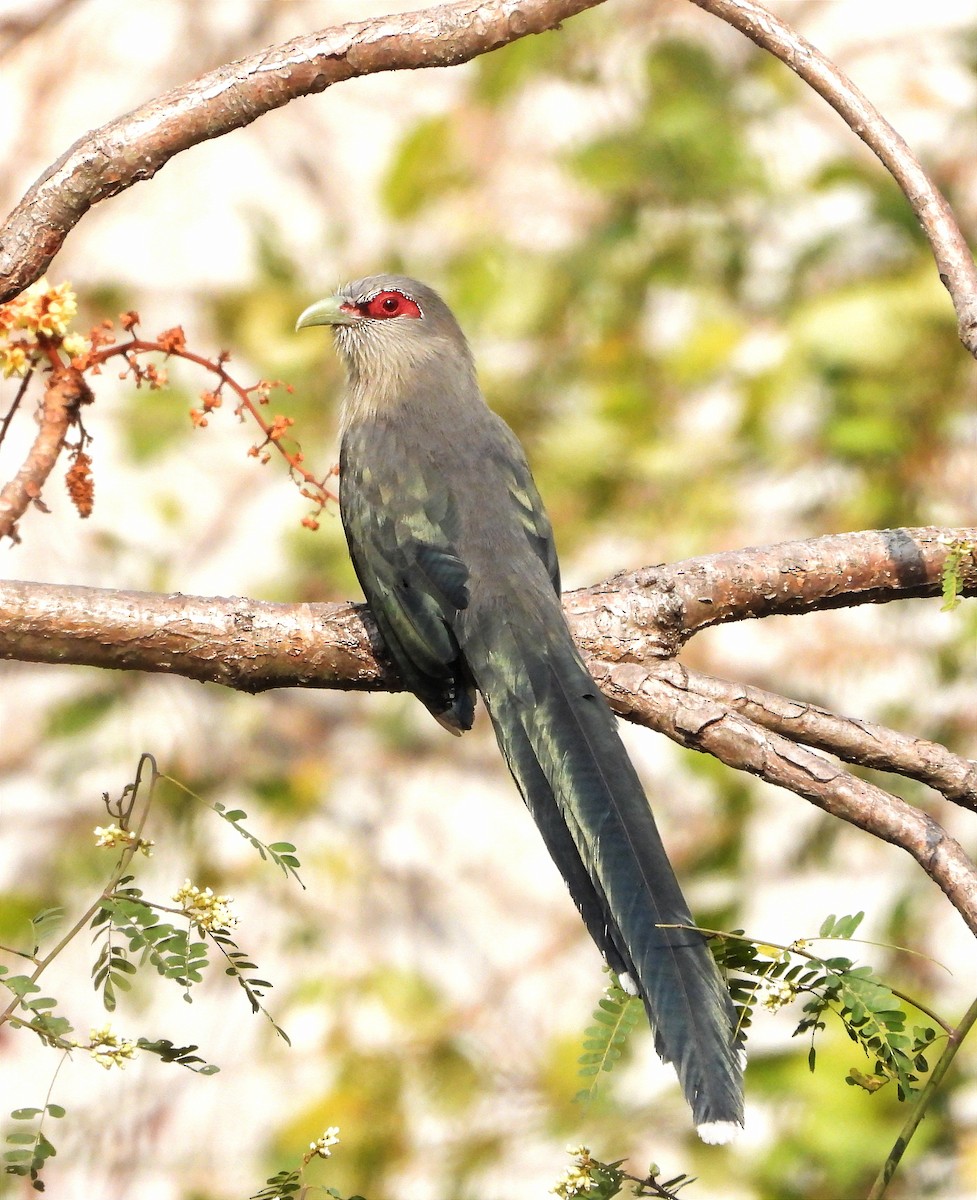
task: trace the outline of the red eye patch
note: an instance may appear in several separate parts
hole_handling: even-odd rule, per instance
[[[376,319],[384,319],[398,317],[420,318],[422,314],[416,302],[408,296],[398,291],[392,290],[379,292],[368,300],[356,306],[358,311],[364,316]]]

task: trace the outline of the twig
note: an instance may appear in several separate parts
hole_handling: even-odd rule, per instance
[[[52,373],[41,407],[39,431],[23,465],[11,481],[0,490],[0,537],[9,536],[16,540],[15,525],[30,503],[38,499],[43,485],[53,468],[63,446],[68,429],[76,419],[79,405],[91,399],[91,393],[79,371],[61,368]]]
[[[142,784],[143,767],[147,765],[151,773],[146,803],[138,821],[135,841],[124,848],[109,881],[98,897],[64,935],[47,955],[40,959],[35,959],[36,967],[29,979],[34,984],[47,968],[80,931],[85,928],[102,906],[102,902],[112,894],[138,850],[138,841],[145,823],[159,776],[155,760],[151,754],[143,754],[140,759],[134,784],[129,787],[135,792]],[[22,997],[16,996],[0,1014],[0,1026],[13,1017],[14,1012],[21,1003]]]
[[[9,409],[0,422],[0,446],[6,437],[10,424],[17,412],[33,376],[33,366],[27,370],[22,379]]]
[[[910,1113],[866,1200],[882,1200],[907,1146],[914,1135],[964,1039],[977,1022],[977,1000],[975,1000],[954,1031],[949,1035],[947,1043],[939,1059],[932,1069],[924,1087],[912,1106]]]
[[[836,66],[782,20],[750,0],[690,0],[694,4],[731,25],[786,64],[837,111],[854,133],[874,152],[902,190],[921,225],[936,260],[941,281],[948,290],[958,317],[958,334],[965,347],[977,357],[977,267],[950,206],[902,138],[852,82]]]

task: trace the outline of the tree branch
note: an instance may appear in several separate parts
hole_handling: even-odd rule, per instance
[[[711,556],[638,572],[564,597],[570,624],[597,680],[618,711],[689,747],[797,793],[828,812],[908,851],[940,887],[977,934],[977,869],[936,821],[880,789],[855,777],[798,741],[805,741],[858,762],[910,775],[963,800],[972,790],[977,766],[939,747],[750,688],[699,676],[667,658],[698,629],[721,621],[941,593],[940,572],[953,544],[970,543],[970,559],[962,573],[966,594],[977,594],[977,529],[940,530],[927,528],[853,533]],[[403,686],[383,654],[380,639],[364,606],[348,604],[275,604],[239,598],[204,598],[0,581],[0,658],[173,673],[253,692],[283,685],[397,691]]]
[[[16,540],[16,523],[32,502],[38,501],[43,486],[51,472],[64,445],[68,430],[77,417],[80,405],[91,401],[92,395],[81,373],[75,369],[58,366],[49,378],[38,416],[39,431],[20,470],[0,491],[0,538],[8,536]]]
[[[616,575],[605,583],[565,596],[565,606],[582,641],[591,638],[590,628],[604,635],[601,658],[641,661],[654,657],[673,657],[699,629],[753,617],[807,612],[940,594],[942,571],[952,542],[969,548],[960,566],[966,596],[977,595],[977,527],[952,528],[920,527],[854,532],[726,552]]]
[[[954,754],[938,743],[903,734],[871,722],[841,716],[818,706],[797,701],[750,685],[719,679],[682,666],[686,691],[737,713],[753,723],[796,742],[828,752],[846,762],[914,779],[938,791],[949,800],[977,813],[977,763]],[[671,662],[665,665],[669,672],[679,665]]]
[[[12,298],[43,274],[73,227],[93,205],[155,175],[174,155],[206,140],[222,136],[299,97],[323,91],[333,83],[375,72],[456,65],[531,34],[541,33],[604,0],[459,0],[451,4],[342,25],[298,38],[221,67],[83,136],[37,180],[0,229],[0,304]]]
[[[388,691],[403,687],[382,652],[382,644],[365,606],[349,604],[279,604],[234,597],[194,597],[0,580],[0,658],[170,673],[251,692],[289,686]],[[938,596],[950,541],[971,543],[971,558],[962,570],[965,595],[977,595],[977,529],[915,529],[858,532],[708,556],[632,573],[564,596],[564,606],[575,637],[589,657],[609,662],[644,662],[673,656],[696,630],[717,622],[921,596]]]
[[[690,0],[694,4],[731,25],[786,64],[835,109],[855,134],[874,152],[906,196],[930,244],[943,283],[951,297],[958,319],[958,334],[963,345],[977,358],[977,266],[949,205],[903,139],[852,82],[816,48],[778,18],[750,0]]]
[[[977,870],[960,845],[933,818],[877,787],[855,777],[820,754],[759,726],[723,705],[688,690],[685,669],[673,662],[649,669],[636,663],[597,664],[595,677],[617,712],[634,717],[683,746],[710,754],[732,768],[745,771],[798,794],[826,812],[907,851],[943,891],[973,933],[977,936]]]
[[[236,597],[199,597],[8,581],[0,583],[0,658],[174,674],[253,693],[277,687],[303,686],[349,690],[401,690],[402,686],[391,667],[378,657],[379,638],[363,604],[277,604]]]

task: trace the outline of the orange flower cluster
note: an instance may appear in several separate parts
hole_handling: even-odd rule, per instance
[[[52,287],[43,278],[7,304],[0,306],[0,371],[5,377],[26,375],[49,346],[60,346],[71,357],[84,354],[89,348],[89,341],[80,335],[68,333],[69,324],[77,312],[77,300],[69,282]]]

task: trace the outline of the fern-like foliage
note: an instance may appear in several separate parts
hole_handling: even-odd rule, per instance
[[[279,1171],[268,1179],[265,1186],[251,1195],[250,1200],[286,1200],[290,1197],[297,1195],[302,1185],[301,1173],[299,1169]]]
[[[7,1135],[5,1140],[8,1147],[3,1154],[4,1174],[29,1178],[33,1189],[39,1192],[46,1190],[44,1183],[39,1177],[46,1161],[57,1154],[55,1147],[44,1133],[43,1124],[46,1116],[59,1119],[65,1115],[65,1110],[59,1105],[48,1103],[42,1108],[19,1108],[9,1114],[14,1122],[37,1122],[35,1128],[14,1127]]]
[[[158,1056],[163,1063],[174,1063],[194,1072],[204,1075],[212,1075],[219,1071],[218,1067],[208,1063],[202,1058],[194,1053],[199,1047],[195,1044],[180,1047],[176,1046],[168,1039],[151,1040],[144,1038],[138,1038],[136,1044],[139,1049]]]
[[[794,1035],[809,1034],[812,1039],[807,1059],[813,1072],[816,1062],[815,1036],[832,1016],[840,1020],[848,1036],[861,1048],[871,1065],[868,1072],[852,1066],[845,1081],[872,1093],[893,1082],[900,1100],[910,1100],[920,1092],[920,1077],[929,1071],[928,1051],[942,1034],[930,1025],[920,1024],[907,1029],[907,1015],[900,998],[866,966],[842,956],[822,957],[811,952],[805,939],[785,947],[753,941],[740,930],[714,936],[713,953],[728,982],[740,1035],[744,1038],[759,1003],[774,1011],[801,997],[806,998]],[[627,995],[616,984],[609,988],[594,1014],[595,1024],[587,1028],[579,1073],[594,1080],[578,1097],[593,1098],[597,1076],[617,1063],[643,1008],[639,999]],[[865,915],[859,914],[826,917],[815,940],[851,940]]]
[[[977,546],[972,542],[954,540],[949,543],[949,549],[943,565],[941,584],[943,603],[941,611],[945,612],[952,611],[958,607],[963,590],[965,564],[972,570],[977,560]]]
[[[310,1196],[316,1193],[329,1197],[333,1200],[365,1200],[361,1195],[352,1195],[345,1199],[336,1188],[326,1187],[311,1187],[303,1182],[302,1168],[298,1168],[291,1170],[281,1170],[267,1180],[265,1186],[251,1195],[250,1200],[287,1200],[291,1197],[301,1194]]]
[[[305,886],[298,874],[298,868],[301,864],[297,856],[297,849],[292,843],[286,842],[264,843],[240,823],[247,818],[247,813],[240,809],[229,810],[219,802],[208,803],[214,812],[235,829],[257,852],[263,861],[271,860],[287,876],[291,875],[304,890]]]
[[[254,1013],[260,1012],[268,1019],[278,1036],[291,1046],[290,1037],[276,1022],[260,1001],[273,984],[250,974],[258,968],[236,944],[226,931],[217,931],[209,934],[228,962],[224,972],[236,981],[245,993]]]
[[[580,1076],[592,1078],[590,1085],[577,1094],[576,1100],[592,1100],[596,1094],[600,1073],[611,1071],[621,1057],[630,1034],[643,1011],[641,999],[626,993],[615,980],[606,989],[592,1015],[594,1024],[586,1028],[582,1054],[578,1060]]]
[[[10,975],[6,967],[0,964],[0,984],[12,994],[16,1001],[9,1007],[18,1011],[16,1016],[12,1010],[8,1019],[15,1025],[32,1030],[43,1042],[57,1049],[64,1049],[69,1046],[65,1039],[72,1030],[70,1021],[56,1012],[57,999],[41,994],[41,988],[28,975]]]
[[[139,954],[139,965],[151,965],[159,975],[175,982],[184,989],[184,997],[189,1003],[191,986],[199,982],[208,963],[206,943],[192,939],[189,927],[179,927],[161,919],[155,907],[144,899],[142,890],[132,883],[133,876],[124,876],[115,890],[101,899],[99,909],[90,922],[96,937],[105,939],[92,970],[94,987],[101,992],[104,1006],[109,1012],[116,1008],[116,989],[128,991],[131,985],[129,977],[136,973],[137,967],[130,956]],[[115,935],[121,935],[128,945],[118,945]]]
[[[931,1026],[917,1025],[907,1032],[907,1016],[902,1004],[889,987],[875,976],[873,969],[842,956],[821,957],[808,950],[805,940],[783,948],[750,941],[738,930],[722,939],[714,954],[725,971],[739,973],[730,982],[742,1028],[748,1028],[758,1002],[774,1010],[802,995],[808,996],[793,1035],[811,1034],[808,1064],[812,1072],[816,1064],[815,1034],[826,1027],[826,1020],[831,1014],[840,1019],[849,1037],[860,1046],[872,1065],[868,1073],[852,1066],[845,1081],[873,1092],[894,1081],[900,1101],[917,1095],[920,1076],[928,1071],[927,1052],[939,1035]],[[839,917],[832,914],[823,921],[816,939],[851,940],[865,915],[861,913]]]

